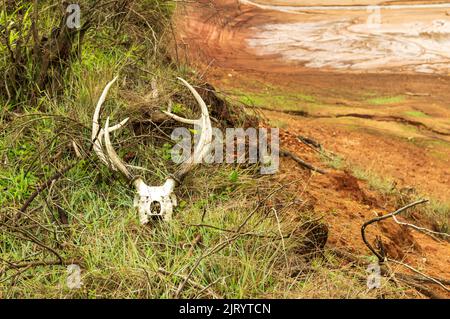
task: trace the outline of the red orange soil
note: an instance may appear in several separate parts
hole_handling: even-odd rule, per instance
[[[246,47],[244,39],[250,35],[252,27],[279,19],[279,13],[267,12],[250,7],[239,6],[236,1],[223,1],[203,1],[187,8],[186,17],[179,26],[181,41],[185,54],[192,63],[200,63],[199,67],[207,72],[208,79],[216,83],[223,90],[238,88],[244,91],[264,90],[264,84],[281,85],[283,91],[296,91],[320,98],[320,105],[315,108],[311,118],[295,118],[274,113],[270,115],[302,129],[298,132],[318,139],[328,148],[365,167],[370,167],[383,175],[397,179],[404,186],[412,186],[443,201],[450,201],[450,77],[438,75],[408,74],[351,74],[320,71],[287,64],[283,61],[271,56],[257,57]],[[370,105],[361,97],[372,92],[384,96],[406,96],[405,101],[392,105]],[[401,120],[415,122],[414,126],[395,123]],[[371,119],[357,118],[367,115],[375,117]],[[297,109],[304,110],[300,101]],[[421,117],[409,116],[407,112]],[[357,116],[341,117],[348,114]],[[288,15],[284,20],[293,18]]]
[[[357,73],[327,68],[307,68],[303,64],[288,62],[277,54],[263,56],[248,46],[247,39],[254,36],[255,29],[269,23],[294,22],[304,19],[324,19],[308,14],[296,15],[264,10],[230,0],[202,1],[180,8],[177,20],[178,58],[196,66],[217,88],[225,92],[233,92],[237,89],[241,92],[264,93],[268,88],[280,95],[298,92],[316,98],[313,103],[300,99],[292,106],[280,105],[271,106],[273,111],[263,111],[269,121],[281,123],[282,145],[318,167],[326,167],[317,154],[296,139],[297,135],[307,136],[319,141],[325,148],[343,157],[348,165],[372,172],[387,179],[393,179],[399,188],[412,187],[421,194],[450,203],[450,78],[444,74],[423,74],[393,67],[380,73]],[[298,190],[299,196],[312,203],[315,213],[322,214],[330,229],[329,246],[346,248],[356,254],[371,254],[360,238],[361,225],[378,214],[390,212],[398,208],[395,202],[369,187],[367,183],[352,176],[351,172],[331,169],[327,175],[310,174],[288,159],[282,159],[280,176],[282,180],[302,179],[305,184]],[[389,257],[404,261],[433,276],[450,279],[450,246],[448,242],[440,241],[398,225],[390,220],[368,229],[368,234],[372,241],[380,233]],[[376,97],[403,97],[390,102]],[[305,115],[301,116],[285,113],[286,109]],[[426,220],[418,215],[418,220],[426,224]],[[371,103],[367,96],[376,98]]]
[[[296,191],[305,203],[305,207],[313,207],[315,214],[322,216],[329,228],[328,247],[338,248],[356,255],[363,255],[367,256],[371,254],[361,239],[361,226],[368,220],[395,210],[398,206],[386,197],[373,190],[365,183],[352,176],[350,172],[330,169],[325,175],[311,174],[298,166],[295,162],[289,159],[282,159],[279,178],[287,183],[293,180],[303,181]],[[375,240],[379,235],[388,257],[404,262],[432,276],[440,278],[450,278],[450,246],[448,242],[437,240],[403,226],[398,225],[390,219],[368,227],[367,236],[370,242],[375,246]],[[318,166],[322,165],[317,159],[315,153],[296,140],[290,131],[281,133],[282,143],[304,159]],[[437,287],[431,287],[441,297],[450,296]],[[396,267],[395,271],[402,273],[409,272],[402,267]],[[411,290],[411,296],[421,296]],[[420,224],[421,216],[417,216]]]

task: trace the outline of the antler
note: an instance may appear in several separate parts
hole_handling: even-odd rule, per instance
[[[121,172],[127,179],[131,181],[134,177],[133,176],[128,170],[117,154],[112,146],[109,133],[112,131],[109,127],[109,116],[106,121],[104,131],[105,133],[104,137],[105,141],[105,145],[108,156],[109,161],[110,159],[111,166]]]
[[[101,161],[115,171],[118,169],[108,161],[106,156],[103,151],[102,146],[102,140],[105,134],[105,130],[100,128],[99,118],[100,116],[101,108],[105,100],[110,88],[116,81],[119,78],[116,76],[113,80],[108,83],[104,89],[98,101],[95,109],[93,118],[92,135],[91,139],[93,144],[93,149]],[[123,126],[128,122],[129,118],[123,119],[123,121],[116,125],[108,128],[107,133],[115,131],[119,129]]]
[[[193,155],[186,161],[182,165],[176,173],[174,173],[174,178],[179,182],[181,182],[188,172],[192,169],[195,164],[200,163],[208,152],[210,148],[212,140],[212,127],[207,106],[199,94],[188,82],[181,78],[177,78],[192,92],[199,105],[201,110],[201,117],[198,119],[186,119],[171,113],[170,109],[167,111],[163,111],[164,113],[173,119],[182,123],[193,125],[200,128],[201,134],[194,150]]]
[[[112,81],[107,84],[98,102],[94,113],[93,120],[92,136],[93,148],[100,160],[112,169],[121,173],[131,182],[135,188],[137,193],[135,197],[134,206],[138,208],[141,223],[146,224],[151,216],[161,216],[166,220],[170,220],[174,208],[177,204],[176,198],[173,192],[176,185],[181,183],[186,174],[192,169],[194,165],[201,162],[209,150],[211,145],[212,135],[212,128],[207,106],[198,93],[192,86],[183,79],[179,78],[182,83],[189,88],[197,101],[201,109],[201,118],[194,120],[183,118],[171,113],[169,109],[165,114],[174,119],[183,123],[190,124],[200,127],[201,134],[193,154],[180,168],[172,177],[167,178],[166,182],[161,186],[147,186],[141,177],[136,177],[128,170],[127,166],[118,156],[111,143],[110,133],[123,127],[127,123],[128,118],[118,124],[111,127],[109,126],[110,118],[107,118],[104,129],[100,128],[99,120],[101,108],[106,98],[108,91],[117,79],[116,76]],[[106,154],[103,150],[102,139],[104,139]]]

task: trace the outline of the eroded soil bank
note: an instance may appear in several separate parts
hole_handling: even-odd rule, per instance
[[[360,228],[365,221],[398,208],[387,188],[393,187],[401,194],[413,194],[429,197],[444,207],[450,202],[450,57],[450,17],[446,8],[382,10],[381,24],[377,29],[367,23],[373,13],[362,10],[269,10],[257,5],[228,0],[202,1],[180,8],[177,20],[178,58],[192,65],[223,93],[248,105],[261,108],[270,125],[281,128],[283,146],[314,165],[329,169],[328,175],[311,174],[289,159],[282,159],[280,176],[281,180],[301,179],[305,181],[304,188],[298,190],[299,195],[318,214],[322,215],[330,227],[329,245],[344,248],[356,254],[370,254],[361,239]],[[370,237],[380,235],[389,255],[438,277],[450,279],[450,246],[447,241],[435,239],[389,221],[369,230]],[[331,162],[299,141],[298,135],[312,138],[336,156]],[[408,220],[425,226],[434,227],[428,217],[412,214]],[[263,5],[293,6],[298,1],[257,1]],[[430,4],[438,1],[390,1],[382,4]],[[376,4],[381,1],[349,1],[347,5]],[[302,1],[302,5],[322,6],[324,1]],[[439,207],[442,220],[449,222],[448,210]]]

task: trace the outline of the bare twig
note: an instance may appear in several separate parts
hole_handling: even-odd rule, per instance
[[[283,251],[284,256],[285,258],[286,266],[289,270],[289,263],[288,258],[286,252],[286,247],[283,234],[282,232],[280,219],[279,218],[277,210],[274,208],[272,208],[272,212],[273,211],[276,218],[278,230],[280,235]]]
[[[46,189],[55,181],[62,177],[66,173],[78,164],[78,160],[77,162],[71,164],[67,166],[60,171],[56,173],[52,176],[46,181],[37,188],[35,192],[31,195],[20,209],[20,214],[18,214],[16,219],[18,219],[21,215],[21,214],[25,213],[28,207],[39,194]]]
[[[426,274],[405,263],[383,256],[372,247],[367,240],[365,233],[366,227],[372,223],[379,222],[388,218],[393,218],[406,210],[415,206],[421,204],[428,202],[425,198],[403,207],[392,213],[379,217],[373,219],[363,224],[361,231],[362,237],[364,242],[371,251],[376,255],[380,262],[391,262],[402,266],[410,270],[423,277],[428,281],[434,283],[438,285],[443,289],[448,292],[450,291],[441,281]],[[415,283],[408,282],[413,286],[420,291],[427,293],[430,297],[434,297],[427,289]]]
[[[361,232],[362,238],[367,247],[376,255],[380,262],[382,262],[386,260],[386,256],[383,256],[372,247],[368,241],[366,237],[365,231],[367,227],[368,226],[374,223],[379,222],[388,218],[390,218],[399,214],[410,208],[414,207],[420,204],[422,204],[428,202],[428,200],[424,199],[417,201],[406,206],[401,208],[394,212],[383,216],[372,219],[363,224],[361,228]]]
[[[30,241],[54,254],[60,261],[62,263],[64,262],[62,257],[61,256],[56,250],[51,247],[48,246],[42,242],[33,235],[26,231],[22,229],[21,228],[6,224],[7,223],[0,222],[0,225],[2,225],[10,229],[11,229],[11,231],[19,233],[26,237],[23,237],[13,233],[14,235],[15,236],[21,239],[25,240]]]
[[[189,224],[185,226],[192,227],[201,227],[213,229],[219,231],[231,233],[237,233],[237,231],[233,229],[222,228],[217,226],[206,224]],[[274,235],[273,236],[260,233],[253,232],[249,233],[250,232],[247,232],[243,233],[239,233],[243,236],[251,236],[259,238],[264,238],[271,239],[275,240],[280,239],[280,236]],[[285,235],[281,238],[286,239],[292,237],[292,234],[287,234],[289,235]]]
[[[299,141],[306,146],[314,151],[330,160],[332,160],[332,157],[328,154],[326,153],[329,153],[334,156],[336,155],[327,150],[324,150],[324,149],[320,143],[310,138],[302,136],[297,136],[297,140]]]
[[[218,278],[209,284],[200,291],[199,292],[197,295],[197,296],[201,296],[205,291],[208,291],[210,293],[212,292],[210,288],[215,285],[215,284],[221,280],[223,280],[229,277],[231,275],[229,275],[222,277]]]
[[[430,235],[436,235],[441,236],[450,237],[450,234],[442,232],[438,232],[422,227],[417,226],[413,224],[402,222],[397,219],[396,216],[393,216],[394,221],[398,224],[404,226],[410,227],[420,232]]]
[[[12,269],[19,269],[27,267],[51,266],[59,266],[57,265],[65,266],[73,264],[79,264],[80,262],[76,260],[69,260],[63,261],[59,260],[41,261],[32,261],[16,263],[13,263],[5,260],[5,262],[9,264],[8,268],[4,270],[5,272]]]
[[[445,291],[450,292],[450,289],[446,287],[443,283],[436,279],[423,273],[411,266],[405,263],[404,263],[388,258],[387,261],[392,262],[407,268],[408,269],[416,273],[434,283],[438,285],[445,290]]]

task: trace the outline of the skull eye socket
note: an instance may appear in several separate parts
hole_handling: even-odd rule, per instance
[[[160,202],[156,201],[152,201],[150,205],[150,211],[152,215],[160,215],[161,213],[161,206]]]

